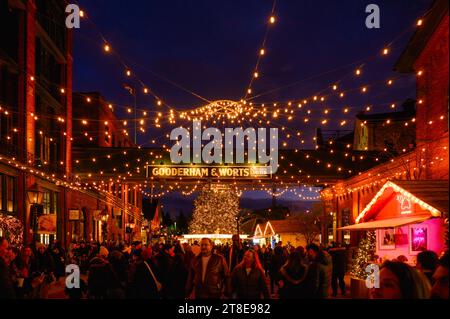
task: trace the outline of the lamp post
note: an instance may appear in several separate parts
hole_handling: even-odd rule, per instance
[[[107,234],[107,223],[109,218],[109,214],[107,208],[106,208],[101,212],[100,216],[101,222],[101,230],[100,228],[101,237],[102,241],[106,240]]]
[[[239,223],[240,217],[238,216],[236,216],[235,221],[236,219],[237,227],[237,233],[239,236],[240,232],[240,227]]]
[[[38,230],[38,206],[41,205],[43,196],[43,192],[39,191],[36,186],[27,191],[27,199],[31,206],[30,207],[30,220],[32,223],[33,238],[33,242],[36,243],[38,240],[37,232]]]

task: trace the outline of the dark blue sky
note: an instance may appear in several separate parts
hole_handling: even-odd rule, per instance
[[[155,73],[168,79],[209,99],[239,99],[243,96],[253,71],[272,5],[272,0],[233,0],[221,1],[199,0],[194,1],[176,0],[147,1],[141,0],[127,1],[92,0],[79,2],[95,25],[85,20],[75,33],[74,54],[74,89],[84,91],[100,91],[107,99],[119,104],[131,105],[133,100],[123,88],[124,82],[139,83],[125,79],[123,66],[113,56],[104,54],[98,31],[101,31],[112,47],[148,87],[152,89],[169,105],[179,109],[204,105],[203,101],[158,78]],[[302,130],[307,140],[311,141],[318,120],[324,118],[320,112],[325,106],[336,111],[329,113],[329,118],[342,118],[341,108],[350,105],[352,112],[345,116],[349,118],[367,105],[373,105],[375,112],[386,110],[381,104],[401,101],[415,95],[413,77],[405,76],[389,89],[383,84],[373,84],[398,75],[391,70],[414,30],[415,21],[429,8],[431,0],[398,0],[374,1],[346,0],[340,1],[278,0],[275,14],[278,20],[269,30],[265,56],[260,63],[260,77],[253,86],[253,91],[258,94],[295,83],[299,83],[257,98],[255,102],[268,102],[296,100],[322,92],[327,95],[330,91],[330,85],[345,77],[340,83],[340,89],[350,89],[371,83],[368,94],[349,92],[344,99],[329,98],[323,105],[316,105],[312,117],[316,119],[308,124],[290,122],[291,127]],[[381,10],[381,29],[367,29],[365,7],[370,3],[377,3]],[[140,94],[138,104],[142,109],[157,110],[154,98]],[[348,76],[358,65],[357,60],[366,63],[361,77]],[[380,57],[380,50],[393,39],[397,39],[387,57]],[[325,129],[335,128],[337,120],[329,122]],[[140,143],[147,143],[149,135],[140,137]],[[320,75],[331,70],[335,71]]]
[[[158,78],[155,73],[199,94],[211,100],[220,99],[238,100],[243,96],[251,77],[272,7],[272,0],[194,0],[124,1],[114,0],[79,0],[80,5],[94,23],[84,20],[74,36],[74,89],[81,91],[99,91],[113,103],[131,105],[133,100],[123,88],[125,82],[138,83],[126,80],[123,68],[114,57],[103,52],[99,30],[113,48],[147,86],[155,91],[168,104],[180,110],[203,105],[203,101]],[[345,116],[351,121],[355,113],[372,104],[374,112],[387,111],[386,103],[400,102],[415,95],[415,82],[413,76],[401,76],[391,70],[415,29],[415,22],[430,6],[432,0],[376,0],[372,1],[352,0],[278,0],[275,12],[277,22],[269,29],[266,53],[259,67],[260,78],[253,85],[253,91],[258,94],[299,82],[295,85],[258,97],[255,102],[270,102],[302,99],[319,93],[330,94],[330,85],[343,78],[338,87],[346,90],[369,84],[369,93],[348,92],[344,99],[331,97],[324,103],[310,106],[312,121],[307,125],[300,121],[306,114],[298,113],[295,121],[288,123],[292,129],[301,130],[309,148],[314,132],[324,117],[320,110],[330,108],[329,123],[324,129],[336,129],[339,118],[343,120],[342,107],[351,106],[351,113]],[[365,7],[371,3],[378,4],[381,10],[381,29],[367,29]],[[154,99],[140,94],[137,102],[141,109],[157,110]],[[361,77],[348,76],[356,69],[358,61],[364,61],[363,73]],[[381,56],[381,49],[395,39],[388,56]],[[382,82],[389,78],[399,77],[394,86],[389,88]],[[139,137],[139,143],[144,144],[153,136],[148,135]],[[168,143],[164,137],[158,142]],[[150,130],[150,134],[160,134]]]

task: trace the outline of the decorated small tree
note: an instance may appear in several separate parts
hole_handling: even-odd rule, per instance
[[[376,246],[376,240],[375,231],[369,231],[366,233],[366,237],[361,240],[358,247],[356,257],[353,261],[352,270],[351,268],[350,275],[360,279],[366,279],[367,275],[366,270],[366,266],[374,261]]]
[[[236,192],[228,189],[222,190],[204,189],[194,202],[194,206],[195,206],[192,219],[189,225],[189,232],[192,234],[211,234],[216,233],[229,234],[233,234],[237,232],[236,222],[236,218],[239,212],[239,198]]]

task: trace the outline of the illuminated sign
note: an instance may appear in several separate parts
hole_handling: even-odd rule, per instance
[[[412,210],[412,204],[410,199],[403,195],[398,194],[396,198],[400,205],[400,213],[403,214],[411,214]]]
[[[222,179],[239,178],[270,178],[271,166],[177,166],[179,165],[173,166],[159,165],[153,166],[149,165],[147,168],[147,177],[170,178],[218,178]]]

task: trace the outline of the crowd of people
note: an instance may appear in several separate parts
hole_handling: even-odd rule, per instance
[[[20,250],[9,246],[6,239],[0,237],[0,298],[36,299],[47,298],[51,286],[66,278],[65,267],[69,264],[78,265],[81,274],[79,287],[65,288],[66,297],[73,299],[89,298],[94,299],[217,299],[221,298],[248,299],[272,298],[289,299],[311,298],[320,299],[338,296],[338,289],[342,295],[346,294],[345,276],[348,270],[348,250],[336,242],[326,248],[313,244],[302,247],[294,247],[278,242],[274,248],[242,243],[238,235],[233,235],[231,245],[215,245],[208,237],[192,244],[183,243],[143,245],[140,241],[129,245],[122,243],[73,243],[66,252],[58,241],[54,241],[47,247],[39,243],[33,246],[25,246]],[[400,299],[405,298],[448,298],[448,251],[440,259],[434,252],[425,251],[418,254],[416,268],[400,260],[387,261],[382,264],[379,272],[380,288],[370,289],[370,298]]]

